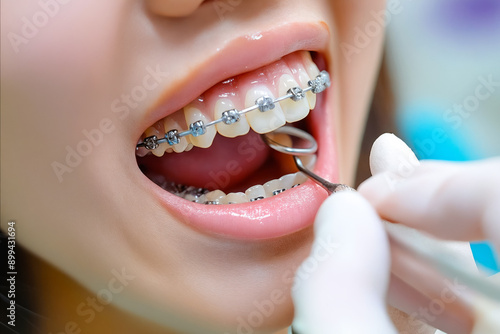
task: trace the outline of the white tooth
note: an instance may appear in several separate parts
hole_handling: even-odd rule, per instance
[[[226,197],[226,194],[220,190],[215,190],[206,194],[206,201],[211,202],[221,203],[221,200]]]
[[[308,81],[312,79],[311,78],[307,73],[305,69],[300,66],[297,70],[297,72],[299,83],[301,88],[307,88],[308,86]],[[309,109],[313,110],[316,104],[316,95],[310,91],[309,90],[306,94],[306,98],[308,102],[309,106]]]
[[[233,204],[244,203],[248,202],[248,200],[245,194],[241,192],[237,192],[239,193],[229,193],[226,197],[225,202],[228,204]]]
[[[156,135],[158,139],[163,138],[165,134],[160,132],[155,125],[146,129],[145,133],[145,137]],[[155,156],[160,157],[164,155],[166,148],[167,150],[168,144],[166,143],[162,143],[155,149],[151,151]]]
[[[247,120],[254,131],[258,133],[266,133],[274,130],[284,125],[286,121],[283,111],[279,103],[275,103],[275,108],[264,112],[262,112],[258,109],[248,112],[246,115]],[[248,90],[245,100],[245,108],[255,105],[257,99],[264,96],[268,96],[274,99],[274,97],[268,88],[264,86],[257,86],[259,87],[254,87]]]
[[[283,176],[279,179],[281,182],[282,187],[288,190],[289,189],[294,185],[295,185],[295,181],[296,173],[292,174],[288,174]]]
[[[305,68],[307,73],[308,73],[309,77],[314,78],[320,73],[319,69],[313,61],[309,52],[305,52],[303,55]]]
[[[186,127],[185,123],[180,122],[179,116],[183,117],[182,113],[177,115],[177,111],[173,116],[168,116],[164,119],[164,123],[165,133],[171,130],[175,129],[180,132],[184,130]],[[185,151],[185,150],[188,145],[188,141],[186,137],[181,137],[179,144],[171,146],[169,144],[170,151],[168,148],[167,151],[169,153],[174,151],[178,153]]]
[[[195,146],[191,143],[188,143],[187,147],[185,148],[185,152],[189,151]]]
[[[247,134],[250,128],[247,120],[245,116],[241,115],[240,120],[232,124],[218,123],[216,126],[218,132],[225,137],[234,138],[234,137]],[[231,109],[235,109],[233,102],[229,99],[225,98],[217,99],[214,110],[214,119],[218,119],[222,117],[223,112]]]
[[[204,204],[206,201],[206,195],[202,195],[198,197],[194,197],[196,198],[195,202],[198,203]]]
[[[296,173],[295,174],[295,181],[294,179],[295,184],[293,185],[302,184],[306,182],[308,178],[307,177],[304,173],[300,172]]]
[[[269,181],[263,185],[264,188],[266,193],[266,197],[271,197],[275,195],[274,193],[276,192],[276,196],[279,193],[283,192],[287,189],[283,186],[283,182],[279,180],[275,179],[270,181]]]
[[[303,99],[296,101],[291,100],[293,99],[286,99],[282,101],[281,100],[280,104],[284,113],[287,122],[294,122],[300,120],[304,118],[308,115],[309,111],[309,104],[307,99]],[[279,96],[283,96],[287,94],[288,90],[299,85],[293,78],[290,74],[285,74],[281,76],[279,83]]]
[[[186,194],[185,196],[184,194],[184,199],[185,199],[192,202],[197,202],[197,197],[191,194]]]
[[[317,65],[312,61],[311,56],[308,52],[309,56],[309,59],[311,59],[309,63],[306,62],[306,71],[310,78],[313,79],[317,77],[319,73],[319,70]],[[311,92],[307,92],[306,95],[308,98],[309,104],[313,110],[316,105],[316,96],[315,94]]]
[[[247,198],[247,201],[253,202],[252,201],[263,199],[266,198],[266,193],[263,186],[261,185],[256,185],[249,188],[245,191],[245,194]]]
[[[193,145],[198,147],[205,148],[210,147],[213,141],[216,134],[216,130],[214,126],[206,127],[206,133],[202,135],[196,137],[194,136],[190,136],[190,140]],[[205,125],[212,121],[212,120],[205,115],[198,109],[192,106],[187,105],[184,109],[184,114],[188,128],[190,124],[199,121],[203,121]]]
[[[218,205],[219,204],[223,205],[230,204],[227,199],[227,196],[222,196],[224,197],[220,197],[218,201]]]
[[[279,179],[281,182],[281,186],[287,190],[299,184],[301,184],[307,181],[307,176],[300,172],[297,173],[284,175]]]

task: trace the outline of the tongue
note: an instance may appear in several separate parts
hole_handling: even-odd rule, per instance
[[[163,175],[168,181],[183,185],[200,187],[212,190],[217,189],[225,189],[239,183],[248,178],[264,165],[270,154],[270,149],[264,144],[259,135],[252,131],[247,135],[234,138],[227,138],[216,134],[211,148],[203,149],[195,147],[190,152],[176,153],[167,153],[161,158],[150,155],[139,159],[139,164],[146,174],[150,173]]]

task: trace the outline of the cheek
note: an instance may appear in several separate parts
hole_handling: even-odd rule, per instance
[[[9,131],[18,136],[30,137],[25,147],[43,147],[45,158],[53,148],[62,148],[80,136],[82,129],[96,123],[109,108],[112,84],[116,71],[113,67],[114,56],[117,52],[117,30],[120,24],[120,14],[123,10],[122,2],[108,1],[71,1],[54,0],[35,2],[28,6],[12,5],[10,13],[6,21],[2,23],[2,87],[6,93],[2,103],[10,123]],[[36,152],[30,159],[36,161]],[[33,141],[34,134],[37,138],[36,145]]]
[[[8,55],[10,60],[23,63],[31,68],[36,68],[42,64],[48,69],[59,68],[63,65],[70,64],[81,66],[98,58],[102,59],[103,52],[112,47],[112,41],[124,6],[113,2],[98,2],[94,0],[86,1],[76,0],[70,1],[64,0],[49,0],[45,1],[33,2],[28,7],[12,5],[2,25],[2,45],[7,47],[2,50],[3,55]]]
[[[62,0],[43,1],[22,10],[16,6],[9,16],[8,20],[2,27],[2,59],[6,61],[2,66],[2,80],[9,88],[18,92],[21,98],[32,97],[38,103],[43,102],[41,106],[47,106],[48,113],[56,113],[55,106],[63,100],[74,99],[74,104],[90,101],[88,95],[102,87],[106,87],[107,82],[106,73],[110,72],[113,56],[116,52],[116,31],[118,27],[119,9],[115,2],[73,1],[61,5]],[[65,117],[63,113],[57,116]]]
[[[334,84],[338,129],[338,134],[340,165],[340,179],[345,183],[353,183],[364,126],[379,69],[380,60],[382,55],[385,26],[379,18],[385,12],[385,1],[374,1],[364,0],[359,2],[337,1],[331,2],[336,23],[336,39],[333,54],[333,62]]]
[[[2,129],[2,138],[10,138],[8,143],[2,141],[2,169],[13,178],[5,182],[6,189],[13,194],[6,205],[11,212],[22,212],[25,223],[36,225],[38,220],[32,213],[47,217],[46,227],[54,222],[57,215],[47,208],[64,207],[70,192],[79,189],[84,192],[85,180],[78,179],[85,170],[82,166],[74,172],[74,186],[70,182],[60,183],[52,167],[54,161],[65,161],[68,146],[75,150],[84,137],[83,130],[91,130],[99,126],[101,120],[110,113],[110,102],[115,94],[111,90],[115,81],[114,55],[118,53],[116,32],[121,22],[125,2],[119,1],[72,0],[74,1],[47,1],[23,2],[22,6],[17,2],[6,9],[2,1],[2,118],[9,126]],[[52,16],[47,14],[47,9],[42,8],[42,3],[59,3]],[[25,41],[16,49],[12,43],[14,33]],[[35,19],[45,13],[48,20],[43,25]],[[23,203],[30,203],[31,211],[23,210]],[[44,233],[50,241],[50,233],[56,233],[53,229]],[[61,209],[60,216],[64,215]]]

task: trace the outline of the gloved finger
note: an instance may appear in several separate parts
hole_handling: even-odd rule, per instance
[[[413,172],[416,166],[421,164],[411,149],[403,141],[393,134],[386,133],[379,136],[372,145],[369,162],[372,175],[375,175],[383,173],[391,173],[394,178],[398,179],[410,176]]]
[[[309,273],[306,277],[297,274],[292,292],[295,308],[294,330],[298,333],[395,333],[395,329],[386,312],[386,294],[389,277],[390,259],[388,243],[383,225],[375,211],[359,194],[352,192],[342,192],[331,195],[322,205],[315,220],[315,239],[310,256],[302,264],[297,273]],[[326,245],[334,251],[325,253]]]
[[[391,280],[389,291],[389,303],[410,315],[410,323],[414,326],[424,325],[416,321],[420,320],[429,323],[448,332],[465,333],[472,328],[473,320],[472,311],[464,299],[466,292],[463,285],[458,282],[440,277],[430,278],[436,274],[427,270],[426,266],[422,267],[419,260],[396,245],[391,245],[392,267],[393,276]],[[394,135],[384,134],[377,139],[373,145],[370,157],[370,167],[374,178],[384,178],[389,186],[389,191],[405,178],[413,174],[420,164],[410,148],[402,141]],[[464,269],[468,268],[472,271],[477,271],[468,242],[458,242],[442,241],[438,244],[432,241],[433,246],[441,248],[447,254],[451,256],[450,260],[460,264]],[[391,228],[393,233],[411,235],[414,242],[423,245],[433,240],[412,231],[405,226],[389,224],[386,228]],[[372,190],[382,198],[387,189],[381,188]],[[359,189],[363,192],[363,186]],[[418,286],[418,291],[414,288]]]
[[[465,240],[490,239],[496,246],[500,248],[500,226],[498,222],[500,215],[500,178],[497,173],[500,169],[500,159],[497,158],[469,163],[430,162],[422,162],[421,166],[416,166],[409,176],[403,178],[391,172],[386,172],[375,176],[366,181],[359,187],[359,191],[374,205],[381,216],[389,221],[401,223],[430,233],[444,239]]]
[[[389,287],[388,300],[389,304],[403,311],[409,315],[409,322],[414,326],[419,326],[417,319],[449,333],[470,333],[474,323],[474,311],[470,303],[471,290],[459,279],[443,277],[440,273],[426,263],[421,261],[412,254],[407,252],[391,242],[392,275]],[[460,263],[464,263],[463,259],[459,259]],[[455,260],[450,257],[450,261]]]

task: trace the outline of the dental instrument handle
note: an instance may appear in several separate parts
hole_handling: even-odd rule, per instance
[[[342,184],[332,183],[328,181],[314,173],[312,171],[305,167],[303,163],[299,157],[294,155],[294,161],[298,169],[325,189],[329,194],[329,195],[335,192],[347,190],[351,191],[355,191],[354,189],[346,185]]]

